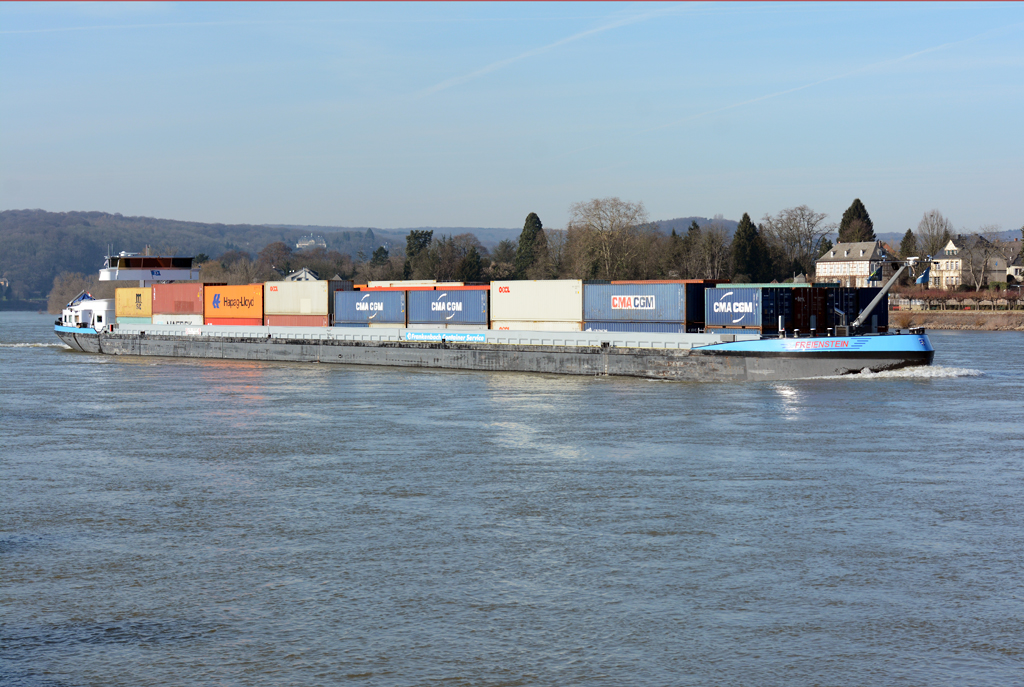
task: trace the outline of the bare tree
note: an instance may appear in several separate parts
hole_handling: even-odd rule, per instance
[[[783,256],[787,267],[795,261],[800,263],[805,270],[812,270],[815,260],[819,257],[821,240],[836,229],[835,223],[825,223],[828,214],[817,212],[805,205],[796,207],[784,209],[774,216],[765,215],[760,226],[761,234],[774,252]]]
[[[729,261],[729,244],[727,232],[723,226],[716,221],[709,225],[702,228],[691,256],[692,264],[698,278],[707,279],[717,279],[724,278],[728,271]]]
[[[647,212],[642,202],[632,203],[613,197],[575,203],[570,208],[570,218],[567,228],[566,252],[569,259],[569,271],[579,278],[613,279],[618,278],[634,278],[649,271],[653,229],[649,224]]]
[[[916,234],[918,247],[925,255],[935,256],[944,248],[953,234],[953,227],[950,221],[943,216],[936,208],[925,213],[919,223]]]
[[[958,254],[962,263],[961,273],[965,278],[969,279],[975,290],[980,290],[988,281],[989,272],[998,270],[993,265],[998,260],[1002,266],[1006,265],[1006,250],[997,239],[1000,227],[992,225],[987,225],[979,228],[978,233],[970,235],[964,240],[963,245]]]

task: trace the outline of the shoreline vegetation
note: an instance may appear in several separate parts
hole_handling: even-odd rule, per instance
[[[1024,311],[1014,311],[968,310],[964,311],[916,310],[890,310],[890,326],[905,329],[912,327],[922,327],[926,329],[941,330],[1011,331],[1024,331]]]

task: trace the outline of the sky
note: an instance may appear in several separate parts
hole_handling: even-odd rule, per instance
[[[915,228],[924,212],[937,208],[959,229],[1024,226],[1024,4],[1018,3],[244,3],[4,3],[0,3],[0,209],[93,210],[204,222],[399,227],[518,227],[535,211],[548,228],[564,227],[574,203],[612,196],[644,204],[651,218],[762,216],[804,204],[837,222],[855,197],[863,200],[879,233]]]

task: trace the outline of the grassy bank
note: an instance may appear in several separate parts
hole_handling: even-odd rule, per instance
[[[1024,312],[1015,311],[890,311],[890,325],[904,329],[911,327],[924,327],[928,329],[951,330],[1016,331],[1024,331]]]

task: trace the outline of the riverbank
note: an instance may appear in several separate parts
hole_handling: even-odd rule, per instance
[[[1024,312],[1015,311],[890,311],[890,326],[903,328],[916,327],[938,330],[1020,331],[1024,331]]]

